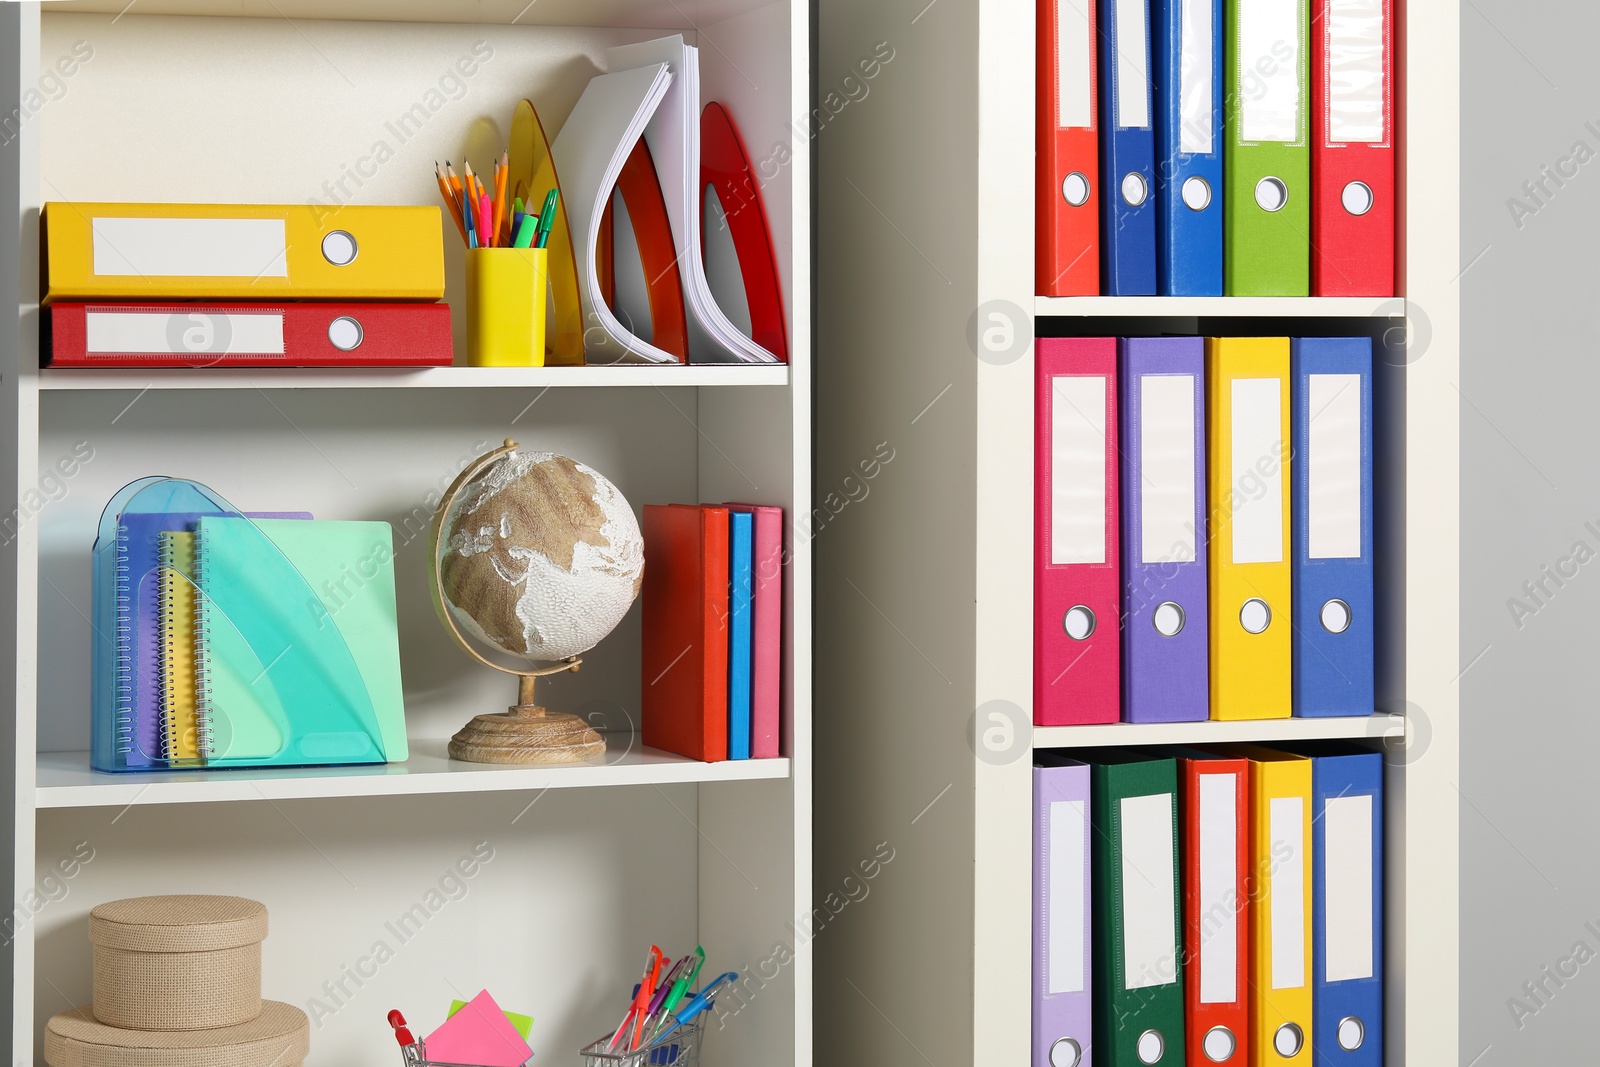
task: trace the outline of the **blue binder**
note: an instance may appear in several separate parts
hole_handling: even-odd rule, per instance
[[[1150,72],[1150,0],[1100,0],[1099,63],[1101,114],[1102,222],[1101,258],[1106,295],[1155,295],[1157,291],[1155,142]]]
[[[1223,295],[1223,139],[1221,118],[1223,49],[1222,3],[1197,4],[1183,0],[1152,0],[1155,27],[1153,83],[1156,112],[1158,259],[1159,293],[1171,296],[1212,296]]]
[[[1292,658],[1294,715],[1305,717],[1369,715],[1374,712],[1374,586],[1371,339],[1367,338],[1298,338],[1291,343],[1293,468],[1291,476],[1293,519],[1292,605],[1295,624]]]
[[[753,513],[729,511],[730,577],[729,708],[728,759],[747,759],[751,757],[753,574]]]

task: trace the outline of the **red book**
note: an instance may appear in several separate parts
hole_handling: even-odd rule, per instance
[[[1097,120],[1096,4],[1082,0],[1038,0],[1036,127],[1036,293],[1046,296],[1098,295],[1100,291],[1099,218],[1099,150]]]
[[[1249,760],[1180,750],[1181,870],[1183,910],[1183,967],[1187,1062],[1196,1065],[1215,1063],[1242,1065],[1251,1061],[1249,1053],[1249,961],[1248,882],[1250,849],[1249,828]]]
[[[1395,296],[1396,242],[1394,83],[1394,0],[1366,0],[1334,16],[1332,0],[1311,0],[1312,201],[1311,292],[1314,296]]]
[[[449,304],[441,303],[376,302],[372,303],[279,303],[97,304],[62,302],[46,307],[46,337],[41,349],[45,365],[59,367],[142,368],[255,367],[414,367],[451,365],[453,352]]]
[[[729,521],[726,507],[673,504],[644,506],[645,567],[641,595],[643,602],[641,710],[644,745],[709,762],[727,760],[729,629]]]

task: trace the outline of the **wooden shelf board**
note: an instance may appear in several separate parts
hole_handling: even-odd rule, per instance
[[[1193,722],[1035,727],[1032,733],[1032,749],[1040,749],[1163,744],[1202,744],[1244,742],[1278,742],[1299,740],[1402,737],[1405,731],[1403,715],[1378,714],[1366,717]]]
[[[1035,297],[1035,317],[1320,317],[1343,318],[1402,318],[1406,313],[1406,302],[1403,298],[1279,297]]]
[[[377,368],[147,369],[44,368],[38,375],[41,390],[142,391],[148,389],[216,389],[255,390],[280,389],[510,388],[607,387],[701,387],[785,385],[790,381],[787,365],[701,364],[511,368],[444,367],[408,369]]]

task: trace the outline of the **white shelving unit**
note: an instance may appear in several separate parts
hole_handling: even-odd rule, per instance
[[[424,1031],[439,1023],[450,1000],[488,987],[507,1008],[533,1013],[539,1062],[565,1062],[616,1019],[650,943],[679,954],[703,943],[711,968],[747,972],[706,1042],[705,1062],[811,1064],[811,948],[793,924],[811,911],[811,546],[804,522],[793,525],[785,582],[784,759],[702,764],[638,744],[640,625],[637,608],[573,675],[540,683],[541,703],[582,714],[608,734],[607,760],[587,767],[503,768],[449,762],[444,740],[473,714],[503,709],[515,688],[461,656],[434,620],[426,587],[426,523],[441,492],[467,461],[506,438],[580,458],[612,478],[632,503],[745,500],[811,513],[811,162],[803,121],[811,97],[810,6],[800,0],[70,0],[0,5],[0,49],[8,58],[0,110],[0,186],[3,295],[20,309],[0,362],[2,500],[18,503],[1,521],[2,691],[14,692],[12,728],[0,732],[0,792],[15,810],[3,860],[14,907],[0,934],[11,1063],[40,1063],[45,1020],[91,995],[86,913],[98,902],[142,893],[236,892],[269,906],[263,992],[313,1016],[310,1064],[390,1064],[396,1055],[384,1013],[398,1006]],[[703,98],[724,101],[758,164],[784,145],[784,163],[760,174],[786,301],[791,365],[400,370],[39,371],[38,209],[47,200],[439,204],[433,160],[498,157],[516,101],[532,98],[553,137],[611,46],[681,32],[701,48]],[[120,485],[148,473],[194,477],[248,510],[307,509],[321,517],[389,520],[393,524],[410,760],[372,768],[108,775],[88,770],[89,553],[100,509]],[[448,301],[464,292],[461,244],[444,221]],[[395,917],[425,913],[425,927],[396,934]]]
[[[819,1062],[1026,1064],[1031,1056],[1031,753],[1046,747],[1359,737],[1387,749],[1386,1062],[1391,1067],[1455,1067],[1458,1041],[1458,448],[1458,8],[1442,0],[1405,4],[1397,38],[1403,299],[1325,299],[1034,297],[1035,0],[885,4],[826,0],[820,13],[819,93],[886,40],[896,59],[827,130],[819,147],[818,410],[829,418],[818,438],[818,494],[844,481],[877,441],[891,441],[897,457],[819,542],[817,600],[818,724],[818,892],[886,839],[897,858],[818,946]],[[1162,333],[1367,334],[1375,339],[1379,633],[1379,715],[1369,720],[1032,728],[1033,336]],[[973,727],[997,702],[1009,706],[1019,725],[979,740]]]

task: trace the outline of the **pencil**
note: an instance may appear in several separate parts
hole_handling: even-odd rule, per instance
[[[449,210],[451,216],[463,240],[467,240],[464,220],[458,199],[453,193],[450,185],[441,166],[436,161],[436,176],[440,190]]]
[[[505,239],[505,229],[509,221],[506,205],[506,192],[508,165],[508,151],[503,151],[501,161],[495,168],[495,187],[494,191],[495,203],[495,241],[502,246],[509,244],[509,240]]]

